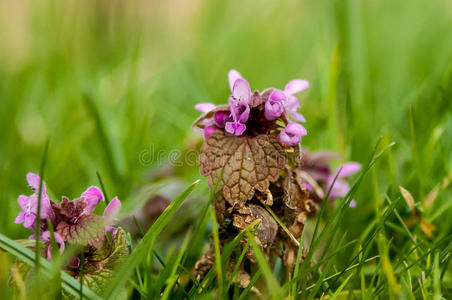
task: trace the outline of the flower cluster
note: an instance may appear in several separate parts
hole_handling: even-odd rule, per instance
[[[42,183],[41,191],[40,230],[39,240],[46,243],[47,252],[45,256],[50,259],[51,258],[50,239],[51,235],[48,226],[49,220],[55,230],[54,235],[55,240],[58,244],[61,252],[64,251],[66,244],[75,244],[88,245],[93,248],[98,248],[102,247],[107,232],[116,231],[112,226],[115,218],[119,212],[121,205],[120,200],[116,197],[112,199],[106,207],[102,217],[92,213],[99,202],[104,201],[104,196],[100,189],[96,187],[90,187],[81,194],[80,198],[70,200],[64,196],[61,203],[57,203],[50,199],[46,191],[45,183]],[[29,185],[33,192],[31,196],[19,195],[18,202],[21,210],[15,220],[16,224],[23,223],[24,227],[35,231],[37,217],[39,192],[41,181],[40,177],[33,173],[28,173],[26,177]],[[28,238],[31,239],[36,239],[35,233]],[[78,263],[75,263],[75,267],[78,267]],[[74,260],[79,262],[78,257]]]
[[[209,137],[212,133],[219,130],[223,130],[236,136],[241,136],[245,134],[253,136],[272,131],[278,131],[279,141],[288,146],[294,146],[300,143],[302,136],[306,135],[307,131],[299,122],[306,122],[304,116],[297,111],[301,106],[298,99],[295,94],[301,92],[309,87],[309,83],[305,80],[298,79],[290,81],[283,90],[271,88],[261,93],[256,91],[252,94],[248,81],[243,78],[239,72],[231,70],[228,75],[229,86],[231,90],[231,94],[228,99],[228,105],[222,106],[216,106],[211,103],[199,103],[194,107],[205,114],[193,124],[203,130],[205,138]]]
[[[303,181],[303,185],[310,193],[311,198],[319,202],[325,197],[328,191],[330,191],[329,198],[332,199],[343,197],[345,197],[350,189],[349,185],[344,179],[354,174],[361,169],[361,164],[354,162],[348,162],[341,165],[333,171],[330,165],[330,161],[341,157],[338,154],[330,152],[323,152],[311,153],[303,149],[301,166],[298,168],[298,172]],[[357,204],[353,201],[349,205],[353,207]]]

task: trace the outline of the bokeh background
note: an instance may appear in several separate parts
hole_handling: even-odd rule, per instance
[[[27,171],[38,172],[47,137],[50,141],[45,180],[54,200],[63,195],[75,198],[88,186],[98,184],[96,170],[100,173],[110,195],[117,195],[124,203],[123,213],[133,210],[135,204],[146,200],[142,189],[163,172],[188,184],[200,177],[197,165],[183,162],[172,168],[174,150],[184,151],[198,148],[203,136],[191,129],[191,123],[200,114],[192,108],[198,102],[226,103],[229,92],[226,75],[230,68],[238,69],[250,83],[252,89],[281,88],[291,79],[302,78],[311,82],[311,87],[300,95],[308,133],[301,145],[312,150],[330,149],[341,154],[344,159],[366,163],[381,136],[383,146],[393,141],[397,143],[378,163],[360,188],[355,199],[359,206],[349,211],[344,231],[355,237],[372,220],[384,193],[393,191],[401,184],[422,204],[434,188],[440,187],[425,216],[434,224],[436,237],[452,234],[451,188],[442,184],[452,175],[452,2],[447,0],[366,0],[273,1],[243,0],[213,1],[204,0],[134,1],[109,0],[99,1],[1,0],[0,5],[0,232],[14,238],[27,238],[26,230],[13,222],[18,212],[17,195],[29,193],[25,179]],[[208,197],[204,178],[197,195]],[[2,262],[2,277],[7,276],[6,265]]]

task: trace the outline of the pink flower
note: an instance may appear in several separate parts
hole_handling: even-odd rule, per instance
[[[237,79],[242,78],[243,78],[241,74],[237,71],[233,69],[231,69],[228,73],[228,83],[229,81],[230,90],[233,91],[234,85]]]
[[[226,131],[237,136],[241,136],[246,129],[246,125],[239,122],[227,122],[225,128]]]
[[[210,111],[214,109],[215,109],[216,106],[214,104],[210,103],[199,103],[195,105],[195,109],[201,112],[205,113]]]
[[[221,128],[224,128],[227,121],[232,118],[231,113],[227,111],[219,111],[215,113],[214,118],[215,121],[217,126]]]
[[[50,259],[52,258],[50,240],[51,242],[50,235],[50,231],[46,231],[42,232],[40,237],[40,241],[49,242],[47,246],[47,258]],[[59,246],[59,249],[60,253],[63,253],[65,248],[65,243],[62,237],[59,233],[55,232],[54,233],[54,238],[56,242]],[[36,239],[36,235],[34,234],[28,237],[29,240],[34,240]]]
[[[16,224],[24,223],[24,227],[30,229],[34,229],[37,214],[39,191],[40,180],[39,176],[35,174],[30,172],[26,177],[30,188],[35,192],[30,196],[19,195],[18,199],[18,203],[22,211],[18,215],[15,220]],[[50,200],[46,192],[46,188],[44,183],[42,184],[41,199],[41,205],[40,218],[54,220],[54,215],[50,204]]]
[[[215,126],[209,126],[205,128],[204,132],[204,136],[206,139],[214,132],[220,129]]]
[[[361,164],[354,162],[350,162],[342,165],[337,168],[335,172],[328,177],[326,185],[328,191],[331,187],[330,198],[345,197],[348,192],[350,188],[349,184],[342,178],[348,177],[358,172],[361,168]],[[333,186],[333,182],[336,177],[337,174],[337,178]]]
[[[289,146],[293,146],[296,145],[301,142],[301,137],[306,135],[307,133],[306,129],[301,125],[293,122],[288,124],[285,128],[280,131],[279,138],[280,142]]]
[[[62,254],[65,248],[65,244],[63,239],[59,233],[55,232],[54,235],[55,240],[58,245],[59,245],[59,250]],[[48,231],[46,231],[42,233],[40,240],[43,241],[50,242],[50,232]],[[47,258],[50,259],[52,258],[51,249],[51,244],[49,243],[47,250]]]
[[[104,201],[104,197],[103,194],[99,188],[94,186],[90,186],[86,191],[81,194],[81,198],[84,198],[87,203],[87,205],[84,210],[85,215],[86,214],[91,214],[94,209],[98,203],[100,201]]]
[[[226,122],[225,126],[225,130],[230,133],[234,134],[238,136],[242,135],[246,128],[245,122],[249,119],[250,111],[249,103],[251,96],[251,92],[249,84],[245,79],[241,78],[236,78],[232,90],[232,94],[228,101],[230,108],[231,113],[233,120],[232,122]]]
[[[286,97],[284,93],[278,90],[274,90],[271,94],[265,104],[265,117],[266,119],[271,121],[275,120],[281,116],[281,115],[284,111],[284,101],[286,101]]]
[[[117,216],[119,212],[121,207],[121,203],[119,199],[115,196],[110,202],[105,209],[103,214],[105,226],[107,231],[111,231],[115,229],[112,226],[114,220]]]
[[[307,89],[309,86],[309,82],[305,80],[299,79],[295,79],[288,83],[283,91],[287,98],[285,102],[285,109],[286,113],[292,117],[295,121],[300,122],[306,122],[305,117],[301,114],[296,112],[301,106],[298,98],[293,95]]]
[[[248,104],[242,101],[231,101],[230,104],[231,113],[232,117],[235,122],[245,123],[248,119],[250,114],[250,109]]]

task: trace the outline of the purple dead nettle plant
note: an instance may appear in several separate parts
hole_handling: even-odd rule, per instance
[[[204,114],[194,123],[195,127],[202,130],[205,138],[199,159],[201,174],[208,177],[209,188],[214,189],[216,185],[214,205],[219,227],[221,247],[257,219],[261,220],[255,235],[255,240],[271,263],[277,256],[281,256],[289,273],[293,271],[301,235],[307,217],[313,215],[317,209],[317,204],[309,198],[309,194],[296,170],[301,164],[301,151],[300,142],[307,132],[302,124],[306,119],[298,111],[301,107],[296,94],[308,88],[308,82],[300,79],[290,81],[283,90],[270,88],[262,92],[257,91],[251,92],[249,83],[236,70],[231,70],[228,75],[231,94],[227,101],[228,105],[216,106],[210,103],[201,103],[194,107]],[[212,245],[195,266],[195,276],[203,277],[214,263],[214,249]],[[250,275],[243,266],[244,262],[240,267],[240,273],[234,280],[245,288],[249,282]],[[248,247],[246,261],[256,263],[254,252]],[[232,258],[229,267],[232,271],[236,260]],[[278,226],[278,219],[286,226]],[[244,238],[242,246],[247,242]]]
[[[65,267],[66,271],[74,277],[78,277],[82,256],[83,258],[84,282],[94,290],[101,291],[112,275],[115,268],[124,261],[128,254],[128,250],[124,230],[113,226],[121,206],[120,200],[116,196],[106,206],[102,215],[93,214],[95,209],[99,203],[106,201],[100,188],[93,186],[84,191],[78,199],[70,200],[66,197],[62,197],[62,201],[58,203],[50,199],[47,193],[45,183],[43,183],[41,194],[40,232],[39,239],[44,245],[42,256],[52,260],[50,223],[54,230],[54,238],[62,254],[68,245],[75,245],[83,249],[73,257]],[[26,177],[29,185],[33,192],[30,196],[20,195],[17,200],[21,210],[15,220],[16,225],[23,223],[25,228],[35,231],[37,212],[40,180],[39,176],[33,173],[28,173]],[[34,233],[28,239],[36,239],[36,234]],[[28,274],[22,274],[24,278]]]
[[[289,82],[283,90],[270,88],[262,92],[251,92],[249,83],[236,70],[231,70],[228,75],[231,92],[227,105],[217,106],[211,103],[200,103],[194,107],[204,114],[193,125],[203,131],[205,139],[199,157],[201,174],[208,177],[208,183],[211,190],[216,187],[214,205],[219,228],[221,246],[230,241],[241,231],[258,219],[260,223],[255,235],[256,241],[270,262],[274,262],[276,257],[281,256],[287,271],[292,272],[295,265],[301,235],[307,218],[313,216],[318,209],[318,205],[331,187],[330,199],[344,197],[350,188],[344,178],[360,171],[361,165],[357,163],[345,163],[333,172],[330,166],[330,160],[338,158],[336,154],[326,152],[313,154],[301,149],[300,142],[307,132],[302,123],[307,121],[299,111],[301,107],[299,100],[295,95],[307,89],[310,85],[306,80],[296,79]],[[195,276],[203,277],[214,263],[214,248],[211,242],[211,247],[195,265]],[[245,287],[249,284],[250,274],[243,267],[244,262],[240,267],[240,271],[234,281]],[[247,247],[247,262],[256,263],[253,251]],[[235,261],[232,257],[229,267],[231,271],[234,267]],[[305,259],[306,249],[302,249],[302,259]]]

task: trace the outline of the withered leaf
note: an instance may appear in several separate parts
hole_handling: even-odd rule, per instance
[[[280,171],[284,168],[286,159],[284,148],[279,142],[276,136],[270,135],[260,135],[255,137],[249,136],[242,136],[238,137],[222,131],[217,131],[205,140],[201,149],[200,162],[201,166],[200,170],[202,175],[208,176],[208,181],[209,187],[213,189],[221,174],[221,178],[218,183],[218,191],[224,196],[225,200],[232,205],[236,202],[245,202],[253,197],[256,189],[262,192],[267,191],[270,183],[276,181],[280,175]]]
[[[270,246],[274,241],[278,232],[278,226],[276,222],[273,218],[263,207],[253,204],[248,206],[252,213],[254,219],[260,219],[262,220],[257,230],[257,236],[261,242],[264,247]]]
[[[274,241],[278,232],[278,225],[274,219],[269,212],[267,212],[262,206],[251,204],[238,209],[236,213],[234,213],[233,218],[233,225],[237,228],[241,230],[245,229],[249,225],[255,220],[260,219],[261,221],[257,229],[256,235],[261,245],[265,248],[271,245]]]

